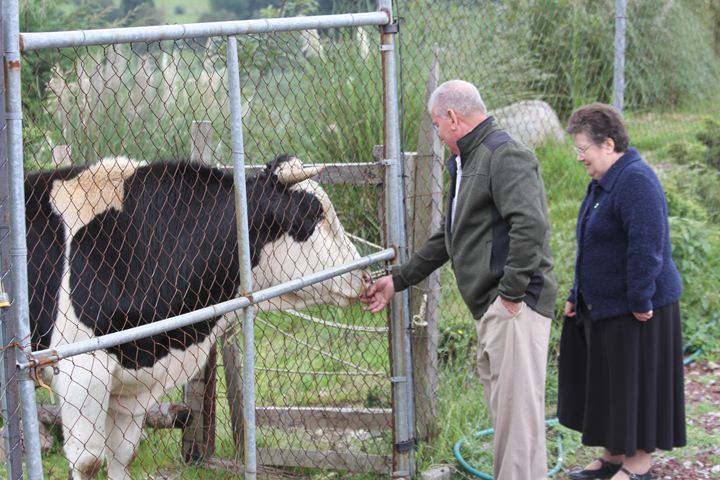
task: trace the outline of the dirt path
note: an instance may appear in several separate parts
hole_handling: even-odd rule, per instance
[[[694,447],[690,445],[686,451],[683,459],[678,459],[671,452],[658,457],[653,468],[654,477],[658,479],[686,480],[705,479],[720,479],[720,364],[712,362],[693,363],[686,368],[686,405],[688,429],[695,428],[703,430],[709,436],[717,439],[713,446],[708,448],[697,448],[696,452],[691,451]],[[687,457],[695,453],[694,460]]]

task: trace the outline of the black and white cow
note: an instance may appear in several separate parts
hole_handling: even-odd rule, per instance
[[[232,172],[189,163],[142,163],[120,157],[106,159],[89,166],[29,174],[25,181],[27,226],[29,291],[33,350],[53,347],[149,323],[233,298],[239,294],[239,270]],[[139,444],[145,413],[168,389],[186,382],[199,371],[227,321],[222,317],[104,350],[60,360],[50,384],[60,398],[65,450],[73,479],[94,478],[105,458],[110,480],[129,478],[128,467]],[[261,173],[247,181],[251,260],[256,290],[358,258],[358,252],[346,236],[326,192],[310,178],[318,169],[308,171],[296,157],[281,156],[269,163]],[[361,294],[369,281],[368,272],[353,272],[272,301],[271,308],[300,307],[319,302],[347,306]]]

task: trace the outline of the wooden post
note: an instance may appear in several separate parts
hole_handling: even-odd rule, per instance
[[[210,457],[214,453],[215,427],[216,372],[217,368],[217,354],[215,346],[211,346],[206,366],[184,386],[184,402],[190,407],[190,422],[183,428],[182,441],[183,458],[187,462],[198,462]],[[211,151],[209,147],[211,140],[211,123],[207,121],[193,121],[191,127],[191,161],[206,164],[211,162]]]
[[[207,121],[193,121],[191,125],[191,148],[190,161],[202,163],[208,165],[212,164],[212,152],[211,148],[212,130],[212,126],[211,122],[206,120]]]
[[[69,145],[57,145],[53,147],[51,152],[53,164],[56,168],[68,167],[73,165],[72,158],[72,147]]]
[[[237,452],[243,452],[244,436],[243,393],[242,368],[241,351],[238,339],[236,326],[237,322],[237,314],[231,313],[226,316],[232,326],[222,336],[220,341],[224,368],[224,372],[227,388],[227,400],[229,405],[231,420],[231,427]]]
[[[413,332],[413,342],[412,347],[416,430],[419,440],[433,439],[438,433],[436,421],[436,396],[438,385],[438,359],[437,355],[438,339],[438,304],[440,297],[440,272],[436,271],[410,291],[410,308]],[[433,126],[429,113],[424,112],[419,133],[417,157],[407,172],[412,186],[407,190],[413,193],[407,200],[410,215],[408,240],[411,253],[420,248],[431,234],[440,228],[442,213],[443,183],[443,160],[444,148]],[[426,86],[426,100],[438,85],[440,74],[436,51],[433,50],[430,72]]]
[[[210,350],[206,366],[184,388],[184,402],[189,406],[191,413],[190,423],[183,429],[182,442],[183,460],[190,463],[197,463],[209,458],[214,454],[215,446],[215,404],[217,351],[213,346]]]

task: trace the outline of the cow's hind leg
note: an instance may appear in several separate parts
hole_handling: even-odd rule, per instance
[[[69,478],[76,480],[86,480],[94,478],[101,468],[105,443],[105,418],[110,395],[109,386],[110,377],[106,365],[93,356],[84,354],[71,359],[61,361],[58,365],[59,373],[55,378],[53,385],[61,399],[61,412],[64,440],[64,449],[69,465]]]
[[[147,393],[140,393],[133,397],[113,396],[110,402],[106,426],[108,434],[106,447],[106,453],[108,469],[108,480],[124,480],[130,478],[129,466],[136,454],[142,435],[142,429],[146,412],[149,407],[151,396]]]

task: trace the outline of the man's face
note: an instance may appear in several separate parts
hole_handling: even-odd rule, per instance
[[[443,111],[434,108],[431,113],[431,117],[433,125],[437,132],[440,139],[447,144],[452,153],[458,155],[459,153],[459,149],[457,145],[457,140],[459,139],[457,117],[454,111],[450,109]]]

